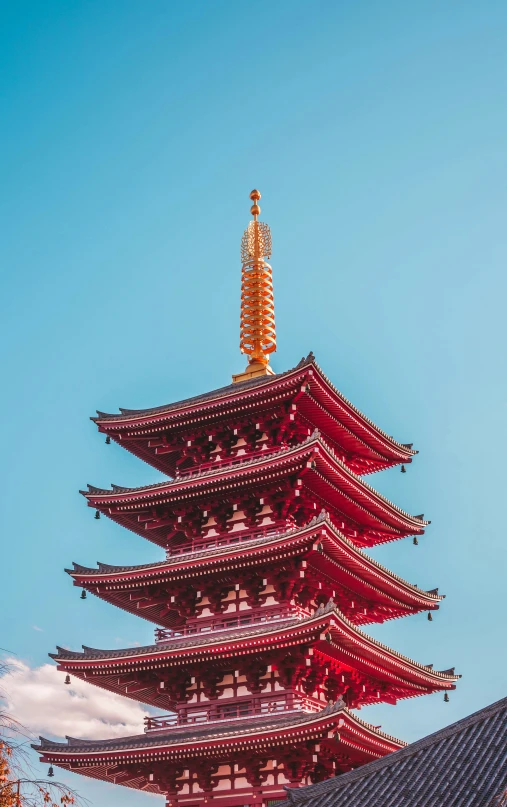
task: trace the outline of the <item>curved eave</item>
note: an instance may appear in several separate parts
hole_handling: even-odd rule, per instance
[[[439,671],[433,670],[432,666],[423,665],[383,644],[369,636],[351,622],[340,612],[335,611],[330,627],[331,637],[328,643],[331,647],[336,647],[341,653],[346,647],[350,665],[354,668],[356,659],[360,662],[368,661],[375,666],[382,665],[383,672],[388,669],[402,680],[418,682],[422,686],[426,685],[434,691],[455,688],[455,682],[462,677],[449,671]]]
[[[177,759],[182,761],[204,755],[208,758],[223,758],[231,754],[249,750],[253,753],[259,748],[273,748],[316,740],[325,740],[335,752],[352,752],[365,762],[379,758],[406,746],[404,742],[359,719],[338,701],[335,705],[316,713],[300,713],[289,724],[284,716],[267,721],[257,718],[233,723],[222,721],[207,726],[200,736],[189,736],[188,730],[176,730],[154,735],[140,735],[112,740],[87,741],[68,737],[66,743],[52,742],[40,736],[40,743],[32,746],[42,757],[41,761],[86,775],[114,782],[114,772],[107,769],[115,765]],[[339,739],[332,735],[339,727]],[[136,788],[140,784],[129,784]]]
[[[431,523],[420,516],[413,516],[402,509],[380,494],[371,486],[347,467],[317,435],[309,443],[309,445],[315,444],[317,469],[327,482],[331,477],[338,488],[337,479],[341,480],[348,495],[353,498],[364,511],[375,513],[379,519],[384,519],[393,526],[398,525],[399,530],[407,530],[409,534],[421,534],[425,531],[421,528]]]
[[[386,465],[410,461],[417,452],[410,446],[396,441],[362,413],[328,380],[311,354],[293,370],[240,384],[232,384],[207,394],[153,409],[137,410],[122,409],[119,415],[98,413],[98,417],[92,419],[104,433],[121,438],[121,432],[130,429],[140,429],[160,424],[169,425],[183,421],[197,412],[202,418],[226,407],[232,409],[275,393],[279,390],[297,389],[298,384],[308,383],[315,400],[351,436],[350,449],[354,439],[385,461]],[[150,463],[151,458],[143,457]]]
[[[349,508],[349,517],[360,524],[371,521],[363,525],[388,533],[393,533],[392,538],[423,534],[425,526],[430,523],[421,517],[411,516],[381,495],[340,461],[316,433],[299,446],[295,448],[281,450],[264,458],[247,460],[231,468],[212,470],[161,483],[131,489],[115,486],[112,491],[89,486],[89,490],[80,492],[87,498],[89,506],[100,510],[110,517],[121,522],[129,517],[131,523],[125,524],[132,530],[158,543],[156,536],[147,535],[145,528],[136,524],[133,518],[144,507],[156,506],[189,497],[262,483],[267,473],[272,474],[270,481],[277,475],[280,480],[294,473],[305,474],[306,485],[311,480],[314,488],[317,484],[330,494],[334,489],[342,504]],[[112,508],[120,508],[115,514]]]
[[[208,658],[231,657],[238,653],[246,655],[267,651],[279,646],[285,647],[308,643],[332,658],[334,650],[337,659],[355,668],[360,668],[366,674],[413,690],[414,695],[437,690],[454,689],[454,683],[461,676],[434,670],[401,654],[372,638],[355,626],[335,606],[318,610],[313,617],[273,627],[269,625],[236,633],[217,631],[184,640],[169,640],[159,645],[116,651],[96,651],[87,647],[82,654],[58,648],[59,652],[50,656],[65,670],[79,676],[81,671],[88,672],[121,668],[139,669],[169,666],[171,661],[177,665],[187,662],[195,664],[205,662]],[[331,640],[323,638],[324,631],[331,631]]]
[[[304,559],[310,559],[316,565],[328,564],[327,574],[343,582],[344,575],[352,591],[362,588],[369,589],[369,596],[387,598],[395,605],[402,605],[413,610],[437,609],[443,597],[434,591],[424,591],[409,583],[369,557],[338,531],[328,519],[320,517],[306,527],[266,539],[248,541],[211,550],[202,550],[149,565],[125,568],[100,565],[98,569],[85,568],[75,564],[74,570],[66,570],[73,579],[75,584],[88,590],[130,612],[138,614],[158,624],[167,625],[156,618],[161,606],[153,606],[152,614],[146,614],[150,609],[138,609],[136,604],[125,603],[130,591],[147,584],[170,584],[179,579],[229,571],[262,561],[270,562],[275,555],[278,559],[304,552]],[[322,553],[317,553],[311,545],[317,540],[322,541]],[[122,601],[114,602],[116,593]],[[174,625],[174,618],[170,618],[169,623]]]
[[[398,458],[398,462],[407,462],[419,452],[408,445],[400,443],[381,429],[349,401],[332,383],[323,372],[314,359],[311,367],[322,391],[327,397],[323,401],[323,405],[327,408],[330,401],[341,412],[339,419],[355,434],[378,451],[381,455],[391,454],[394,460]],[[309,384],[312,388],[312,380]]]

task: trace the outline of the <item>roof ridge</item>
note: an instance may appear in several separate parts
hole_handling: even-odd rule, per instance
[[[329,704],[318,712],[295,711],[292,715],[260,715],[250,716],[253,725],[250,730],[252,734],[260,728],[269,731],[275,730],[280,722],[282,728],[291,725],[310,723],[334,713],[346,710],[339,698],[335,703]],[[144,740],[143,745],[148,746],[152,743],[156,743],[166,736],[171,734],[171,729],[165,734],[159,733],[151,735],[142,734],[111,738],[104,740],[90,740],[79,738],[66,737],[67,740],[71,740],[73,745],[80,747],[84,745],[99,746],[104,743],[111,742],[128,743],[129,740]],[[245,728],[244,724],[223,720],[214,724],[213,728],[218,731],[217,736],[230,734],[232,729],[233,734],[237,733],[238,729]],[[62,750],[68,750],[70,746],[69,742],[65,743],[46,739],[40,735],[41,745],[55,746]],[[41,750],[41,746],[31,745],[36,750]],[[289,717],[289,722],[284,723],[283,717]],[[199,728],[205,729],[207,724],[201,724]],[[264,726],[260,717],[265,719]],[[197,726],[191,726],[195,731]],[[247,730],[251,727],[247,725]]]
[[[220,393],[231,392],[239,392],[260,386],[264,383],[276,379],[280,379],[314,362],[315,358],[311,351],[306,358],[302,358],[297,365],[287,370],[280,373],[276,373],[272,376],[264,376],[239,382],[233,383],[219,387],[206,393],[201,393],[181,400],[158,406],[144,409],[132,409],[119,407],[119,414],[107,413],[97,410],[97,417],[91,416],[90,420],[96,422],[103,419],[108,419],[119,420],[123,418],[127,419],[130,416],[137,416],[161,414],[179,406],[191,405],[193,402],[197,403],[200,401],[212,400],[214,396],[219,397]]]
[[[417,455],[418,451],[412,448],[413,444],[404,444],[399,442],[385,432],[370,419],[349,400],[345,396],[330,380],[325,374],[314,358],[313,364],[323,378],[331,388],[346,405],[350,406],[352,410],[362,418],[372,427],[380,433],[385,438],[400,448],[404,448],[412,453],[412,455]]]
[[[287,804],[304,802],[322,794],[334,790],[341,789],[351,783],[397,763],[440,741],[448,738],[503,710],[507,709],[507,696],[477,711],[402,748],[380,759],[375,760],[357,769],[350,771],[339,776],[307,787],[301,790],[285,787],[288,797],[287,802],[280,802],[279,807],[283,807]]]
[[[345,623],[349,627],[357,634],[382,650],[405,662],[409,663],[420,669],[434,673],[437,675],[452,677],[455,679],[461,677],[461,675],[450,674],[448,670],[444,671],[434,670],[432,665],[423,664],[397,651],[381,642],[368,634],[359,627],[350,621],[334,602],[332,597],[325,606],[321,605],[317,610],[313,616],[320,616],[334,611]]]
[[[148,652],[161,653],[165,650],[180,649],[176,646],[182,641],[192,643],[201,638],[204,644],[208,639],[208,645],[218,631],[221,640],[231,641],[245,639],[250,635],[255,636],[264,632],[275,633],[283,628],[295,627],[323,614],[318,614],[302,619],[295,617],[287,617],[277,620],[273,620],[258,624],[246,625],[240,625],[223,630],[206,632],[200,634],[178,635],[158,643],[107,650],[82,645],[82,651],[71,650],[57,646],[58,654],[47,654],[52,658],[60,658],[60,652],[65,654],[61,659],[76,660],[84,660],[90,658],[89,654],[111,654],[111,658],[116,657],[121,658],[137,654],[141,655]]]
[[[380,436],[402,451],[409,452],[413,457],[419,452],[413,449],[413,443],[401,443],[389,435],[349,400],[329,379],[318,365],[312,350],[308,355],[304,357],[293,367],[285,371],[269,376],[264,376],[228,385],[178,401],[155,407],[144,409],[131,409],[119,407],[119,414],[107,413],[97,410],[97,417],[89,418],[95,422],[106,420],[119,421],[130,417],[156,415],[169,413],[179,406],[183,408],[196,403],[210,401],[228,392],[233,393],[238,393],[259,387],[265,384],[269,385],[303,369],[308,366],[313,366],[322,379],[343,404],[362,420]],[[353,432],[357,438],[359,436]]]

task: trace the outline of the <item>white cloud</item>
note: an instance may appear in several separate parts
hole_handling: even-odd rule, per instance
[[[0,679],[8,713],[32,732],[51,738],[62,738],[67,735],[89,739],[102,739],[142,733],[144,726],[143,720],[148,711],[133,701],[71,677],[71,686],[64,684],[64,674],[48,663],[34,669],[18,659],[8,659],[9,670]]]
[[[40,632],[43,632],[43,629],[36,625],[34,625],[32,626],[33,630]]]

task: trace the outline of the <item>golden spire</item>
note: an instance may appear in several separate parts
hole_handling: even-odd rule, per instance
[[[272,267],[264,260],[271,257],[271,234],[268,224],[258,221],[261,210],[258,204],[262,194],[257,190],[250,192],[250,198],[253,202],[250,211],[253,217],[243,235],[241,243],[242,274],[240,332],[240,346],[241,352],[248,355],[248,365],[244,372],[233,376],[233,383],[264,375],[274,375],[273,371],[269,366],[269,354],[276,351],[276,338],[272,276]]]

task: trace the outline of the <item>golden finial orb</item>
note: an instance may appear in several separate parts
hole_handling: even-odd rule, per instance
[[[260,215],[261,211],[260,207],[257,203],[261,197],[261,193],[255,189],[250,192],[250,199],[255,203],[251,207],[250,211],[252,215],[256,218]]]

